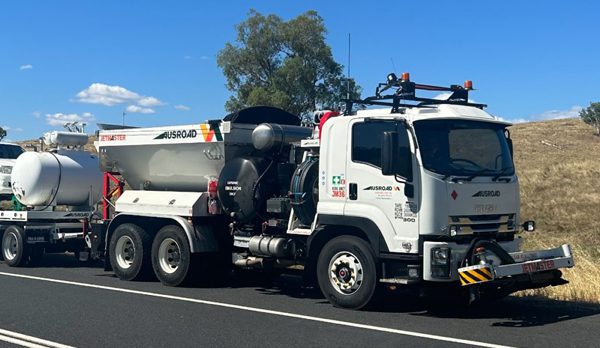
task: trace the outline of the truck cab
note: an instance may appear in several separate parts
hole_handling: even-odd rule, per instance
[[[0,142],[0,200],[8,199],[12,196],[11,181],[11,175],[14,164],[19,155],[23,153],[24,151],[19,145],[10,143]]]
[[[317,234],[346,233],[353,236],[353,240],[328,253],[331,241],[323,246],[325,259],[316,266],[321,290],[332,303],[349,307],[361,306],[372,293],[361,291],[367,282],[365,272],[373,258],[378,282],[395,286],[401,284],[443,285],[458,284],[469,287],[471,301],[480,298],[481,293],[506,294],[520,289],[564,283],[558,268],[573,266],[570,248],[566,245],[547,251],[520,253],[520,232],[534,230],[535,224],[531,221],[521,223],[519,213],[519,184],[512,158],[512,143],[508,127],[512,124],[501,121],[483,110],[485,105],[468,102],[468,92],[473,87],[469,80],[464,86],[439,87],[412,83],[407,74],[400,81],[393,76],[379,86],[375,96],[354,102],[366,105],[386,105],[390,107],[368,109],[330,119],[321,129],[319,160],[319,197],[315,227]],[[416,89],[452,92],[447,100],[420,98],[415,95]],[[385,97],[379,89],[397,88],[396,92]],[[361,251],[354,248],[360,238],[368,242]]]
[[[336,118],[327,123],[322,131],[320,169],[322,190],[320,191],[318,208],[319,220],[334,224],[336,220],[377,227],[380,238],[378,252],[405,256],[430,255],[443,255],[457,262],[463,258],[474,236],[495,238],[509,251],[516,251],[518,247],[515,237],[519,223],[519,191],[506,128],[509,124],[497,120],[482,110],[471,106],[440,105],[434,108],[410,108],[401,114],[391,113],[391,109],[379,109],[360,111],[354,116]],[[427,261],[420,270],[425,281],[458,281],[457,269],[434,267]]]

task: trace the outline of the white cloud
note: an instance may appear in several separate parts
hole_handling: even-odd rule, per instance
[[[144,107],[153,107],[162,105],[165,104],[158,99],[154,97],[144,97],[137,101],[137,103],[138,105]]]
[[[41,117],[41,113],[38,111],[34,111],[33,113],[32,111],[32,116],[33,116],[38,119]]]
[[[180,104],[179,105],[175,105],[174,108],[178,110],[187,111],[191,110],[190,109],[190,107]]]
[[[443,92],[433,97],[433,99],[442,100],[446,100],[451,94],[450,92]]]
[[[151,114],[155,113],[155,110],[154,110],[150,108],[146,108],[136,105],[129,105],[126,109],[126,111],[132,113]]]
[[[445,100],[449,98],[452,94],[451,92],[443,92],[433,97],[433,99],[441,100]],[[478,103],[473,99],[469,98],[468,101],[470,103]]]
[[[71,114],[66,114],[60,113],[50,114],[46,114],[46,121],[49,125],[54,126],[62,126],[66,123],[73,122],[85,122],[87,123],[95,120],[94,115],[88,112],[86,112],[80,115],[75,113]]]
[[[108,85],[101,83],[93,83],[87,88],[79,92],[76,96],[77,97],[76,101],[83,103],[95,104],[99,104],[107,106],[112,106],[126,103],[133,104],[129,106],[137,106],[139,110],[143,110],[149,111],[148,107],[164,105],[164,103],[157,98],[150,96],[144,96],[117,85]],[[145,112],[146,113],[154,113],[153,109],[151,112]],[[129,111],[132,112],[139,112],[137,111]]]
[[[22,132],[23,130],[23,128],[14,128],[4,125],[2,126],[0,126],[2,128],[6,131],[9,132],[7,131],[16,132]]]
[[[193,59],[192,58],[192,56],[188,55],[185,55],[183,58],[187,60]]]
[[[578,105],[573,105],[570,109],[564,110],[549,110],[532,116],[531,119],[536,121],[549,120],[557,119],[572,118],[578,117],[580,112],[583,108]]]
[[[108,106],[112,106],[118,104],[135,101],[143,98],[138,94],[120,86],[113,86],[100,83],[93,83],[87,88],[81,91],[76,95],[79,102],[93,104],[100,104]]]
[[[518,123],[535,122],[549,120],[571,118],[575,118],[579,116],[579,112],[584,108],[578,105],[573,105],[570,109],[562,110],[551,110],[545,111],[541,113],[532,115],[528,118],[512,118],[496,117],[497,119],[513,123]]]
[[[494,118],[498,120],[515,124],[520,123],[524,123],[532,121],[522,118],[509,119],[502,117],[498,116],[494,116]]]
[[[207,60],[210,58],[208,56],[204,55],[199,58],[202,60]]]
[[[19,70],[29,70],[33,69],[33,65],[29,64],[25,64],[20,66]]]

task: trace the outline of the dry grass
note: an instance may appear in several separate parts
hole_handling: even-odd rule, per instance
[[[515,161],[521,185],[521,219],[534,219],[537,224],[537,232],[524,236],[524,249],[537,249],[554,247],[564,243],[572,244],[576,266],[564,272],[564,277],[571,282],[567,285],[523,292],[526,295],[542,295],[554,299],[600,303],[600,267],[593,262],[600,259],[600,225],[596,221],[600,211],[600,137],[594,136],[594,129],[576,118],[516,125],[511,128],[515,151]]]

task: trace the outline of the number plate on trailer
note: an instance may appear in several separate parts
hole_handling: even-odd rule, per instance
[[[526,263],[522,265],[522,269],[523,273],[532,273],[536,272],[549,270],[554,269],[556,268],[553,260],[543,260],[538,262],[530,263]]]

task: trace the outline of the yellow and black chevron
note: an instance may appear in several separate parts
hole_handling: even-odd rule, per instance
[[[488,266],[474,266],[476,267],[471,267],[459,269],[459,275],[460,281],[462,286],[472,285],[473,284],[485,282],[493,280],[494,278],[493,274],[491,270]]]

